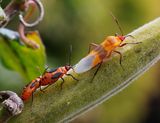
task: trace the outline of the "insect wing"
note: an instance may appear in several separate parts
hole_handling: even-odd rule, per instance
[[[31,83],[30,89],[31,88],[33,88],[34,87],[36,83],[35,82]]]
[[[59,72],[55,73],[52,77],[52,79],[59,79],[63,73]]]
[[[89,70],[93,67],[92,64],[95,58],[95,56],[93,55],[89,55],[79,61],[75,66],[74,71],[77,73],[81,73],[85,72]]]
[[[51,70],[47,71],[51,73],[57,71],[58,68],[52,68],[54,69],[49,69]]]

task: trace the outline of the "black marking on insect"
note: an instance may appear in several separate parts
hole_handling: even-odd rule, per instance
[[[64,73],[58,72],[56,73],[52,76],[52,79],[56,79],[61,77],[60,76]]]
[[[34,87],[36,82],[33,82],[30,87],[31,88],[33,88]]]
[[[58,68],[54,68],[52,69],[51,69],[47,72],[51,73],[57,71]]]

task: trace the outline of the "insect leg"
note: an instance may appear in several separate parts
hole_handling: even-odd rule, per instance
[[[62,82],[60,86],[61,86],[61,90],[62,90],[64,82],[65,82],[63,78],[61,77]]]
[[[64,74],[67,76],[71,76],[74,80],[79,81],[79,80],[75,78],[72,74]]]
[[[75,72],[73,67],[71,65],[71,69]]]
[[[31,107],[33,103],[33,101],[34,91],[32,94]]]
[[[42,89],[41,85],[40,87],[40,91],[44,93],[45,93],[44,89]]]
[[[33,99],[34,93],[36,90],[32,92],[32,99],[31,106],[33,103],[33,101],[34,97]]]
[[[122,47],[129,44],[139,44],[143,42],[134,42],[136,43],[132,42],[134,43],[124,43],[119,46],[120,47]]]
[[[98,72],[98,71],[100,68],[103,62],[104,61],[100,62],[97,66],[98,66],[90,82],[91,84],[92,82],[93,81],[95,77]]]
[[[99,45],[94,43],[90,43],[89,46],[88,53],[92,50],[99,46]]]
[[[45,92],[42,88],[41,84],[41,80],[39,84],[40,90],[40,91],[44,93]]]
[[[42,92],[46,92],[43,90],[45,90],[52,84],[49,84],[49,85],[42,89],[41,90]]]
[[[119,62],[123,70],[124,70],[123,66],[122,65],[122,56],[121,52],[115,50],[112,52],[118,53],[120,57],[120,61]]]

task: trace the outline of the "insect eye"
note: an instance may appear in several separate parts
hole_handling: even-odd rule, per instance
[[[68,66],[65,66],[65,69],[68,70]]]
[[[124,36],[118,36],[118,38],[122,41],[127,37]]]
[[[71,66],[65,66],[65,68],[67,71],[71,69]]]

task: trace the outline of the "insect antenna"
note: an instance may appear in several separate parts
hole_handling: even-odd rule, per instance
[[[72,53],[72,45],[70,45],[69,50],[68,61],[68,65],[71,65],[71,61]]]
[[[123,31],[118,20],[110,10],[109,11],[110,16],[111,15],[113,19],[116,23],[120,31],[122,36],[124,35]]]
[[[43,76],[49,68],[49,66],[47,65],[45,65],[45,68],[42,74]]]
[[[134,39],[135,39],[135,37],[131,35],[127,35],[124,37],[130,37]]]
[[[40,75],[44,75],[44,74],[49,68],[48,64],[47,66],[46,64],[44,71],[42,73],[39,66],[36,67],[36,68],[38,71]]]
[[[36,66],[36,68],[40,75],[41,75],[41,71],[39,66]]]

